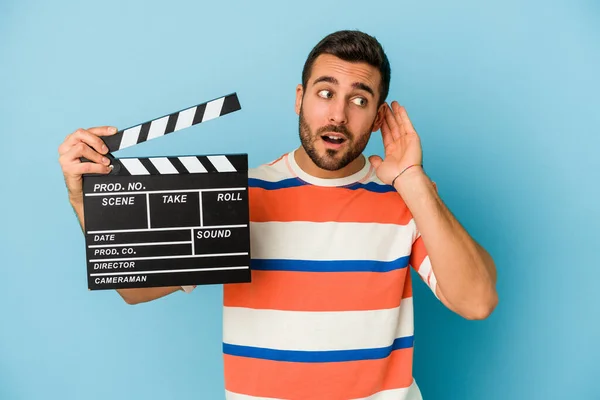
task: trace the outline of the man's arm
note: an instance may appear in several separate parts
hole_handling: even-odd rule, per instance
[[[125,289],[115,289],[118,293],[123,299],[127,304],[133,305],[150,301],[160,298],[175,292],[179,290],[183,290],[181,286],[176,286],[174,287],[165,287],[147,288]]]
[[[437,279],[436,294],[447,307],[467,319],[483,319],[489,316],[498,303],[498,296],[495,287],[497,276],[493,260],[486,250],[473,240],[443,203],[430,179],[426,175],[421,168],[411,168],[405,172],[395,181],[394,186],[410,209],[427,251],[433,271]]]
[[[433,185],[422,169],[422,151],[420,139],[413,126],[404,107],[400,106],[397,101],[392,101],[391,106],[384,102],[378,111],[379,115],[373,129],[381,129],[385,153],[385,160],[378,156],[372,156],[368,158],[376,169],[377,176],[385,183],[391,184],[401,196],[411,212],[418,228],[436,280],[436,295],[450,309],[468,319],[480,319],[488,317],[498,303],[498,296],[495,288],[496,272],[493,260],[487,252],[471,238],[442,202]]]
[[[59,160],[63,173],[68,191],[69,201],[77,217],[82,230],[85,234],[85,227],[83,203],[82,175],[88,173],[106,174],[111,171],[108,159],[103,156],[109,150],[99,136],[107,136],[116,133],[117,129],[109,127],[96,127],[86,130],[80,129],[67,136],[59,148]],[[179,285],[175,287],[143,288],[135,289],[120,289],[116,290],[127,304],[136,304],[146,302],[160,298],[182,289]],[[92,162],[81,163],[81,157],[86,158]]]

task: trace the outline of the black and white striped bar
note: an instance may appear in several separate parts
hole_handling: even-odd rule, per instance
[[[86,252],[89,290],[237,283],[250,281],[250,257],[248,191],[248,161],[246,153],[226,155],[214,155],[142,158],[125,158],[114,160],[120,166],[115,174],[83,176]]]
[[[113,164],[116,170],[115,173],[123,175],[147,175],[170,174],[204,173],[217,172],[234,172],[246,168],[244,164],[245,159],[238,157],[230,157],[223,155],[208,155],[206,156],[157,157],[140,159],[138,158],[130,158],[114,159]]]
[[[102,138],[111,152],[114,152],[156,138],[214,119],[241,109],[241,107],[236,92],[228,95],[178,111],[144,123],[119,131],[113,135]]]

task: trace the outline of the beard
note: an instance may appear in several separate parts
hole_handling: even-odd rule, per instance
[[[368,131],[358,135],[355,135],[342,125],[327,125],[320,128],[315,132],[312,132],[310,127],[304,117],[302,107],[299,114],[299,134],[301,143],[306,152],[316,166],[322,169],[330,171],[335,171],[343,168],[349,164],[362,154],[368,143],[374,122]],[[334,132],[344,134],[346,139],[342,148],[338,150],[332,149],[325,149],[324,154],[319,154],[314,144],[321,139],[322,135],[327,132]]]

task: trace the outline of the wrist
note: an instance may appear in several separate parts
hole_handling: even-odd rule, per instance
[[[421,178],[426,176],[424,171],[422,165],[416,164],[411,166],[407,167],[403,170],[396,176],[392,182],[392,186],[398,191],[408,182],[412,180]]]
[[[73,206],[79,206],[83,204],[83,195],[73,195],[69,193],[69,196],[68,196],[70,204]]]
[[[411,197],[416,193],[423,193],[423,191],[428,191],[427,187],[434,187],[433,183],[421,168],[411,168],[411,170],[406,172],[399,177],[394,184],[394,188],[405,200]]]

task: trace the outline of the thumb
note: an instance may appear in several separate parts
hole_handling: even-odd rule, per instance
[[[376,155],[373,155],[368,158],[368,159],[375,169],[377,169],[382,162],[382,158],[381,157]]]

